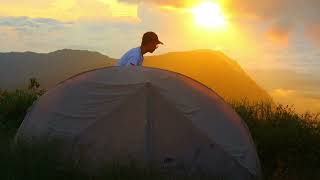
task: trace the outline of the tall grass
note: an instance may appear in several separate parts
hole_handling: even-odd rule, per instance
[[[229,102],[235,110],[246,122],[255,143],[262,166],[264,175],[268,179],[276,180],[281,179],[320,179],[320,115],[308,113],[300,114],[296,113],[293,107],[270,103],[263,102],[257,103],[251,103],[245,100],[235,102],[231,101]],[[45,92],[40,87],[36,80],[30,80],[30,84],[27,88],[18,90],[11,92],[0,90],[0,180],[29,179],[111,179],[167,179],[157,172],[144,169],[140,169],[134,166],[127,167],[113,166],[108,166],[105,170],[103,175],[94,177],[90,177],[84,174],[71,164],[58,162],[54,152],[50,147],[46,145],[33,149],[21,147],[14,147],[12,144],[12,139],[17,129],[21,123],[28,109],[36,99]],[[190,179],[190,177],[182,177],[179,179]]]
[[[261,161],[265,176],[268,178],[291,179],[320,179],[320,118],[319,114],[313,114],[309,113],[299,114],[295,112],[294,107],[262,102],[258,103],[251,103],[245,100],[241,101],[235,102],[230,102],[238,114],[244,119],[248,126],[257,148],[258,153]]]

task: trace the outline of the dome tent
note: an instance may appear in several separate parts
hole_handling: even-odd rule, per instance
[[[218,95],[204,85],[181,74],[155,68],[139,67],[107,67],[86,72],[72,77],[62,82],[39,98],[30,109],[17,132],[16,137],[18,141],[28,141],[59,139],[64,141],[70,155],[89,163],[95,163],[111,161],[115,159],[126,161],[130,158],[145,162],[165,163],[168,158],[178,164],[182,164],[191,169],[200,169],[210,174],[235,179],[255,179],[261,177],[259,160],[249,130],[244,122],[231,107],[224,102]]]

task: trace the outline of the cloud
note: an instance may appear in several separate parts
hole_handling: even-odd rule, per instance
[[[16,17],[0,17],[0,24],[1,42],[0,47],[1,51],[29,51],[33,49],[37,49],[37,51],[47,51],[47,49],[55,48],[59,44],[63,45],[66,42],[64,37],[64,33],[75,24],[71,22],[64,22],[53,19],[45,18]]]
[[[287,26],[280,26],[276,25],[269,28],[266,33],[267,38],[274,43],[280,45],[284,46],[288,46],[289,44],[289,37],[290,32]]]
[[[265,37],[273,42],[284,45],[288,45],[292,37],[288,35],[292,32],[298,32],[301,28],[306,27],[318,21],[320,17],[320,1],[318,0],[269,0],[261,0],[257,1],[251,0],[211,0],[214,2],[218,2],[222,5],[224,10],[230,15],[230,21],[237,23],[247,20],[252,20],[256,22],[250,24],[250,28],[260,29],[262,25],[265,29],[266,33],[264,33]],[[144,3],[153,3],[162,6],[169,6],[177,8],[188,8],[196,3],[203,1],[204,0],[179,0],[175,1],[167,0],[119,0],[119,1],[133,4]]]
[[[275,89],[270,93],[274,96],[280,98],[288,98],[293,97],[302,96],[306,98],[313,99],[318,99],[320,103],[320,93],[316,91],[306,90],[299,90],[287,89],[277,88],[279,89]]]
[[[257,1],[249,0],[229,0],[226,4],[228,11],[232,12],[232,16],[234,21],[246,19],[251,20],[250,28],[254,28],[257,30],[262,29],[266,38],[270,41],[279,45],[285,46],[288,48],[292,47],[296,48],[301,46],[303,44],[315,42],[309,38],[306,39],[306,34],[303,33],[303,29],[307,29],[308,34],[315,38],[318,33],[314,30],[308,30],[312,26],[319,23],[320,13],[320,0],[307,0],[309,1],[301,0],[261,0]],[[294,50],[295,54],[296,53],[302,50]],[[268,50],[273,46],[270,44]]]
[[[275,89],[272,91],[270,93],[274,100],[278,103],[285,105],[293,106],[299,113],[303,113],[307,111],[316,113],[320,113],[320,95],[318,92],[310,91],[300,91],[289,89],[283,89],[279,88],[281,89]]]
[[[294,90],[286,89],[276,89],[272,91],[271,94],[272,95],[278,97],[282,97],[287,98],[291,96],[294,96],[298,93]]]
[[[280,0],[282,1],[274,0],[262,0],[258,1],[248,0],[210,0],[213,2],[217,2],[221,4],[226,8],[238,14],[253,14],[257,15],[261,17],[268,18],[279,17],[284,15],[288,16],[289,15],[296,15],[290,18],[295,19],[300,16],[307,16],[312,15],[316,18],[320,13],[318,9],[320,6],[320,1],[316,0],[307,0],[309,1],[301,0]],[[203,1],[205,0],[174,0],[176,1],[168,0],[119,0],[119,2],[123,2],[132,4],[147,3],[152,3],[160,5],[170,6],[180,8],[185,8]],[[206,1],[211,1],[207,0]]]
[[[186,7],[193,1],[187,0],[174,0],[176,1],[168,0],[120,0],[118,1],[132,4],[147,3],[152,3],[164,6],[170,6],[180,8]]]
[[[0,0],[0,16],[26,16],[34,18],[38,17],[62,20],[63,21],[83,19],[106,19],[110,20],[115,19],[117,20],[122,19],[128,21],[133,21],[138,22],[138,6],[145,3],[152,3],[161,6],[168,6],[178,8],[188,8],[204,0],[177,0],[173,1],[169,0],[67,0],[33,0],[25,1],[13,0],[9,1],[5,0]],[[231,16],[230,21],[234,21],[235,24],[242,19],[253,19],[257,20],[257,24],[249,28],[259,28],[259,23],[264,24],[269,32],[270,31],[266,37],[270,39],[270,33],[273,40],[274,41],[286,42],[286,38],[283,34],[283,30],[290,31],[295,31],[297,27],[306,26],[307,21],[313,22],[320,17],[320,11],[318,11],[320,4],[320,0],[310,0],[306,1],[302,0],[283,0],[279,1],[275,0],[262,0],[258,1],[248,0],[211,0],[221,3],[223,7]],[[285,24],[286,28],[281,28],[281,33],[278,27],[274,27],[273,24],[277,24],[279,23]]]
[[[305,33],[306,33],[306,37],[311,41],[317,46],[320,47],[320,23],[318,24],[314,24],[309,26]]]
[[[9,26],[19,28],[24,28],[22,27],[29,28],[34,28],[47,27],[51,29],[57,29],[62,28],[66,25],[71,23],[70,22],[68,23],[62,22],[54,19],[44,18],[31,18],[24,16],[20,17],[0,17],[0,26]]]
[[[119,57],[122,53],[128,49],[138,45],[140,42],[141,33],[144,31],[140,25],[136,23],[131,23],[120,21],[111,21],[100,19],[83,19],[71,22],[66,22],[53,19],[45,18],[15,17],[0,17],[0,44],[1,52],[12,51],[24,51],[49,52],[64,48],[79,49],[84,49],[88,50],[99,51],[113,57]]]
[[[56,19],[62,21],[66,21],[82,19],[105,19],[130,20],[135,19],[137,15],[137,5],[129,5],[124,3],[120,3],[115,0],[54,0],[31,0],[27,1],[13,0],[8,1],[6,0],[0,0],[0,16],[13,16],[17,17],[24,16],[35,18],[41,17],[42,18]]]
[[[17,40],[18,38],[18,34],[15,28],[10,26],[0,26],[0,36],[1,42],[5,42],[9,40]]]
[[[70,47],[85,47],[90,42],[91,47],[114,56],[120,56],[123,51],[140,43],[140,36],[143,32],[151,30],[158,32],[166,45],[158,49],[157,52],[162,52],[208,48],[213,49],[217,48],[221,49],[229,55],[243,62],[254,61],[258,63],[264,59],[268,62],[273,58],[282,59],[288,55],[293,56],[300,52],[308,53],[308,57],[313,58],[308,52],[311,48],[307,47],[299,50],[294,49],[290,53],[275,44],[287,44],[286,50],[293,46],[304,44],[295,41],[297,28],[303,27],[307,21],[314,21],[318,11],[314,11],[319,3],[314,0],[303,1],[299,0],[263,0],[259,1],[247,0],[220,0],[227,13],[231,13],[230,20],[232,26],[227,33],[218,33],[201,29],[194,25],[192,14],[188,13],[182,9],[187,8],[203,0],[178,0],[174,1],[166,0],[48,0],[31,0],[27,1],[13,0],[0,0],[0,16],[5,16],[6,22],[2,22],[3,26],[12,27],[19,37],[23,37],[17,44],[21,42],[25,43],[25,49],[37,51],[50,50],[63,45]],[[32,40],[39,43],[35,46],[30,46]],[[45,48],[39,44],[45,44],[47,38],[47,44]],[[21,49],[11,45],[13,50]],[[57,45],[56,41],[60,41],[61,45]],[[115,47],[113,51],[108,45]],[[161,8],[165,6],[173,8]],[[51,42],[52,47],[48,47]]]
[[[17,48],[27,42],[31,41],[35,44],[39,43],[39,41],[45,42],[48,39],[56,37],[57,34],[61,34],[65,30],[73,24],[70,22],[66,23],[54,19],[42,18],[17,17],[0,17],[0,27],[2,32],[7,32],[4,34],[6,41],[3,42],[17,43]],[[5,43],[4,46],[8,46],[8,43]],[[9,29],[12,33],[7,33]],[[35,45],[30,47],[36,47]],[[7,29],[5,31],[2,29]]]

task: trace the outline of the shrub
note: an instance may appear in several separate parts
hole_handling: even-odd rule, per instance
[[[35,100],[45,92],[45,90],[41,89],[39,84],[36,79],[32,78],[31,80],[30,78],[30,84],[28,89],[18,89],[12,92],[4,91],[5,90],[0,90],[0,129],[5,132],[9,134],[14,134],[17,129],[20,125],[28,109],[32,105]]]

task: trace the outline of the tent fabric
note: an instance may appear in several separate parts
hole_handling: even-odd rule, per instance
[[[140,67],[107,67],[86,72],[72,77],[62,82],[42,96],[34,104],[29,111],[17,133],[16,138],[21,140],[32,141],[36,139],[50,139],[55,138],[64,139],[70,146],[70,152],[79,158],[84,158],[91,161],[107,161],[116,158],[132,157],[139,160],[163,162],[167,158],[188,164],[194,168],[207,169],[211,172],[231,176],[230,172],[235,175],[261,177],[259,160],[249,131],[245,123],[229,105],[213,91],[200,83],[179,73],[154,68]]]

